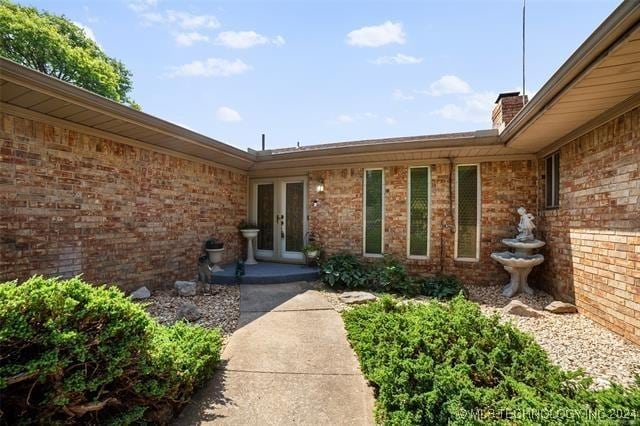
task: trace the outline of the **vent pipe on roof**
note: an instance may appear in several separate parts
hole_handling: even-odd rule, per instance
[[[265,149],[265,134],[263,133],[261,137],[262,141],[262,151],[266,150]]]

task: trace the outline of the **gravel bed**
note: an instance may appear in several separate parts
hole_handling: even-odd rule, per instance
[[[640,373],[640,347],[626,341],[616,334],[607,330],[581,314],[555,314],[543,311],[544,306],[553,301],[552,296],[537,290],[535,295],[521,295],[515,298],[541,312],[543,316],[536,318],[523,317],[504,313],[501,309],[512,300],[501,295],[502,286],[467,286],[469,293],[469,299],[478,302],[483,313],[488,314],[498,313],[502,320],[509,321],[521,330],[532,334],[537,342],[547,351],[552,362],[567,370],[583,369],[587,374],[594,378],[594,386],[598,388],[607,386],[611,381],[626,385],[633,384],[635,372]]]
[[[155,290],[149,299],[138,301],[146,306],[147,311],[161,323],[169,325],[175,323],[177,319],[177,313],[182,303],[187,301],[196,305],[204,316],[193,323],[208,327],[219,327],[226,337],[236,330],[239,314],[240,293],[238,285],[211,285],[211,293],[202,294],[200,288],[197,296],[185,297],[178,296],[176,290]]]

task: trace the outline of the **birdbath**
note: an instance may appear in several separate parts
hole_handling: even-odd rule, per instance
[[[247,258],[245,262],[246,265],[254,265],[258,263],[254,256],[253,243],[253,239],[257,237],[259,229],[241,229],[241,233],[247,240]]]
[[[544,262],[544,256],[540,254],[534,254],[533,250],[543,247],[545,242],[535,239],[532,232],[535,227],[533,223],[534,217],[521,207],[517,212],[522,216],[518,226],[519,234],[514,239],[503,239],[502,243],[511,248],[515,249],[515,252],[508,251],[491,253],[491,258],[502,264],[504,268],[510,275],[510,281],[503,289],[502,294],[506,297],[512,297],[522,292],[529,294],[535,293],[529,286],[527,280],[529,274],[534,267]]]

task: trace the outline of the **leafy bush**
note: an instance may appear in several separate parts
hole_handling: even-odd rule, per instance
[[[367,277],[366,286],[373,290],[387,292],[395,292],[406,295],[415,295],[418,290],[413,279],[409,275],[404,264],[391,256],[385,255],[383,259],[375,261],[369,264],[367,268]]]
[[[187,402],[196,387],[210,377],[219,360],[221,337],[219,332],[181,323],[169,327],[160,325],[147,314],[142,307],[132,302],[116,287],[94,287],[77,278],[64,280],[35,276],[19,286],[16,282],[0,284],[0,388],[4,420],[9,423],[130,423],[135,421],[166,422],[174,410]]]
[[[550,362],[546,353],[532,338],[509,325],[500,323],[497,316],[487,317],[482,315],[477,305],[458,296],[446,304],[434,301],[428,304],[401,304],[388,295],[376,302],[343,312],[349,340],[358,355],[365,376],[377,386],[376,416],[381,423],[392,425],[428,424],[433,425],[494,423],[517,424],[582,424],[586,414],[597,412],[606,418],[598,418],[598,424],[621,424],[607,417],[627,413],[640,415],[640,385],[628,390],[617,386],[598,392],[589,391],[590,379],[578,372],[565,372]],[[522,418],[523,414],[553,413],[549,418]]]
[[[409,275],[404,264],[391,256],[386,255],[381,259],[365,263],[360,261],[357,257],[350,253],[342,252],[330,256],[326,261],[321,264],[320,273],[320,278],[324,283],[334,287],[345,287],[351,289],[359,288],[368,289],[373,291],[397,293],[408,296],[413,296],[420,294],[431,297],[442,298],[451,298],[464,290],[462,283],[456,277],[448,276],[439,276],[423,278],[414,278]]]
[[[333,287],[346,287],[351,289],[364,287],[367,279],[366,269],[360,262],[357,257],[350,253],[342,252],[331,255],[326,261],[323,261],[320,267],[320,277],[321,281]]]
[[[437,275],[438,276],[429,277],[417,280],[418,290],[420,294],[430,297],[445,299],[453,297],[464,291],[464,287],[458,278],[453,276]]]

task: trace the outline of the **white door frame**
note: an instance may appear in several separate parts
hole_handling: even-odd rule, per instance
[[[287,231],[281,222],[285,220],[284,215],[286,211],[286,183],[303,182],[303,244],[307,243],[308,225],[308,180],[306,176],[293,176],[295,177],[254,179],[250,179],[249,218],[250,222],[257,222],[257,191],[258,185],[270,184],[274,184],[274,217],[272,218],[274,226],[273,231],[273,250],[258,250],[256,244],[256,257],[259,259],[280,262],[299,263],[303,263],[305,259],[303,252],[289,252],[285,250],[286,233],[283,239],[282,234]]]

